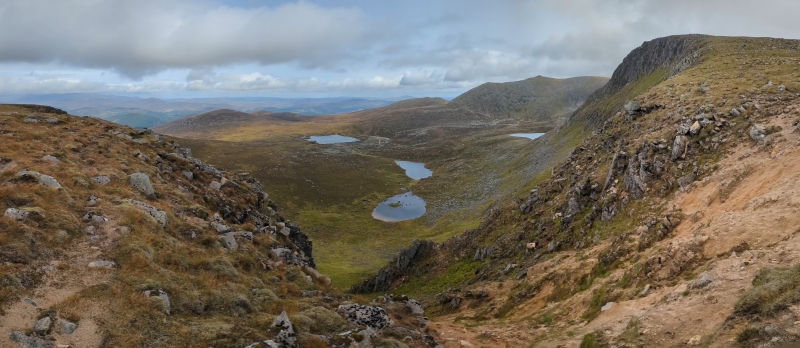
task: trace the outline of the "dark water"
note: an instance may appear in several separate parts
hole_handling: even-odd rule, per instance
[[[401,161],[397,160],[396,163],[397,164],[406,171],[406,175],[415,180],[431,177],[432,175],[432,171],[426,168],[423,163],[406,161]]]
[[[514,134],[510,134],[510,136],[516,137],[520,137],[527,138],[533,140],[545,134],[546,133],[516,133]]]
[[[355,138],[345,136],[337,135],[328,135],[324,136],[310,136],[308,141],[313,142],[320,144],[335,144],[339,143],[358,142],[359,140]]]
[[[373,218],[388,222],[394,222],[408,220],[417,218],[423,215],[426,211],[425,207],[426,203],[422,198],[414,195],[410,192],[394,196],[382,202],[373,210],[372,214]]]

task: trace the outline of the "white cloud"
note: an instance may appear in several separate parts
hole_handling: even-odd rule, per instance
[[[252,62],[264,65],[293,61],[310,68],[335,66],[341,59],[346,59],[351,46],[364,44],[359,41],[367,37],[369,21],[357,8],[324,8],[305,1],[289,3],[275,7],[241,8],[184,0],[167,1],[155,0],[122,1],[118,0],[83,0],[61,1],[37,0],[6,0],[0,7],[0,62],[46,62],[57,61],[70,66],[112,69],[128,77],[139,78],[171,68],[194,68]]]

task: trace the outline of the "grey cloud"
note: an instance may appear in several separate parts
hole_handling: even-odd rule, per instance
[[[429,83],[428,78],[428,73],[423,70],[418,70],[416,71],[406,71],[402,77],[399,83],[401,85],[416,86],[423,85]]]
[[[294,62],[307,67],[334,66],[339,56],[346,56],[350,46],[365,45],[363,39],[376,29],[369,27],[368,19],[357,9],[341,8],[323,8],[304,1],[268,8],[247,9],[213,5],[185,0],[171,1],[145,0],[141,1],[91,0],[61,1],[32,0],[9,0],[0,7],[0,61],[50,62],[55,61],[72,66],[113,69],[128,77],[139,78],[170,68],[221,66],[239,63],[254,62],[265,65],[286,62]]]

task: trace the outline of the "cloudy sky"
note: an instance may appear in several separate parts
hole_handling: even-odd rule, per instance
[[[402,95],[451,97],[484,82],[506,82],[540,75],[559,77],[590,75],[608,76],[626,54],[646,40],[673,34],[698,33],[721,35],[800,38],[800,1],[794,0],[523,0],[389,0],[293,1],[251,0],[0,0],[0,94],[90,92],[165,97],[248,96],[322,97],[327,96],[393,97]]]

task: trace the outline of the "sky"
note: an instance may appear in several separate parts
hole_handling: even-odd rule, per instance
[[[340,0],[299,1],[245,0],[1,0],[0,5],[0,94],[97,93],[168,98],[262,96],[285,97],[318,97],[351,96],[371,97],[428,96],[452,97],[483,83],[515,81],[539,75],[561,78],[577,76],[609,76],[628,52],[650,39],[670,35],[694,33],[733,36],[763,36],[800,39],[800,1],[794,0],[495,0]]]

